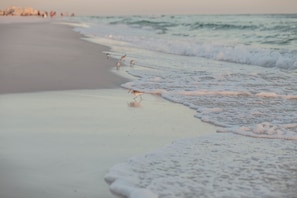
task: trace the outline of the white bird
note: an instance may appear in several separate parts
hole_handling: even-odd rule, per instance
[[[116,64],[117,71],[118,69],[119,71],[120,65],[121,67],[121,62],[119,60]]]
[[[110,57],[110,53],[106,53],[107,59],[111,58]]]
[[[133,67],[135,64],[136,63],[135,60],[130,60],[130,67]]]
[[[125,61],[126,57],[126,53],[125,55],[121,56],[120,60],[121,62]]]

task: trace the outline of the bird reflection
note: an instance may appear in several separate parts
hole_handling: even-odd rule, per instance
[[[141,105],[140,104],[142,100],[138,101],[134,100],[130,102],[128,102],[128,107],[137,108],[141,107]]]
[[[142,102],[142,96],[140,96],[144,93],[143,92],[131,89],[127,92],[135,96],[133,99],[133,101],[129,102],[128,105],[130,107],[140,107],[140,103]]]

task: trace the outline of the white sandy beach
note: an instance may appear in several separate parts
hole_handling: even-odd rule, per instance
[[[27,198],[38,197],[49,198],[98,197],[102,198],[115,197],[110,193],[108,185],[104,182],[104,176],[113,165],[125,161],[131,157],[149,152],[170,143],[174,140],[208,134],[215,132],[216,128],[208,124],[203,123],[193,117],[194,111],[152,95],[143,95],[143,101],[139,104],[133,102],[133,96],[128,94],[126,89],[120,89],[120,84],[128,80],[109,72],[114,65],[115,61],[108,61],[102,52],[108,48],[80,40],[80,35],[74,32],[67,26],[52,24],[47,21],[40,23],[27,23],[0,24],[3,33],[0,37],[1,44],[0,102],[0,197],[9,198]]]

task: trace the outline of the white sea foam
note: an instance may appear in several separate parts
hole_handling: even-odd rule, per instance
[[[297,182],[297,175],[295,151],[289,148],[294,148],[295,142],[275,140],[258,139],[254,139],[228,134],[218,134],[213,137],[209,137],[180,140],[157,151],[146,155],[132,158],[126,162],[113,166],[105,178],[109,182],[111,182],[111,191],[130,198],[133,198],[136,192],[138,197],[152,198],[153,197],[167,198],[196,197],[270,197],[294,197],[297,192],[295,186]]]
[[[166,53],[189,56],[193,56],[202,57],[214,60],[245,64],[250,65],[256,65],[266,67],[275,67],[285,69],[297,69],[297,56],[296,58],[297,50],[289,51],[285,51],[281,53],[279,51],[271,49],[264,49],[253,47],[241,45],[228,45],[224,44],[207,42],[203,43],[199,42],[193,43],[191,40],[187,41],[180,41],[157,39],[150,39],[143,41],[133,41],[135,46],[151,50],[157,50]],[[122,36],[120,39],[124,41],[130,41],[130,40]]]
[[[296,124],[297,116],[297,92],[295,86],[297,81],[294,75],[274,70],[263,68],[256,68],[248,67],[244,68],[240,65],[236,65],[205,60],[194,60],[201,66],[192,65],[190,59],[187,66],[181,67],[175,67],[171,65],[162,65],[164,60],[158,58],[159,66],[153,66],[148,69],[136,68],[129,70],[130,74],[140,77],[138,80],[124,84],[123,86],[130,89],[135,89],[150,93],[159,94],[171,101],[183,104],[197,111],[196,117],[202,120],[225,128],[220,131],[227,131],[239,134],[265,138],[297,139],[297,128],[293,127],[284,127],[288,124]],[[269,123],[268,127],[263,127],[264,132],[260,133],[258,129],[264,123]],[[167,55],[164,59],[170,59],[171,55]],[[176,60],[181,57],[175,57]],[[183,62],[182,58],[179,62]],[[246,128],[246,130],[241,129]]]

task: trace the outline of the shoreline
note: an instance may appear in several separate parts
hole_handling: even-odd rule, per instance
[[[107,59],[103,51],[108,51],[107,47],[83,40],[82,35],[73,31],[71,26],[50,23],[53,21],[37,22],[14,22],[0,25],[4,33],[0,35],[0,41],[4,43],[1,48],[0,99],[0,175],[4,175],[0,180],[0,195],[6,197],[22,198],[37,197],[95,197],[115,197],[109,190],[109,186],[104,180],[104,176],[113,165],[127,160],[131,157],[146,153],[171,143],[173,140],[200,136],[214,133],[216,128],[193,117],[194,111],[183,106],[166,100],[158,96],[145,94],[142,102],[137,102],[120,85],[129,80],[111,72],[117,60]],[[182,114],[184,119],[179,119]]]
[[[110,192],[109,186],[103,178],[114,165],[127,161],[133,157],[140,156],[168,145],[175,140],[207,135],[215,133],[215,127],[200,121],[192,116],[194,111],[183,106],[149,94],[143,96],[143,101],[137,105],[129,105],[135,102],[125,89],[100,89],[98,90],[81,90],[55,91],[35,93],[8,94],[0,95],[0,141],[1,147],[0,162],[0,174],[4,175],[0,180],[0,195],[4,197],[24,198],[35,197],[49,198],[54,197],[68,198],[81,197],[117,197]],[[179,119],[182,114],[184,119]],[[183,131],[186,125],[187,130]]]

